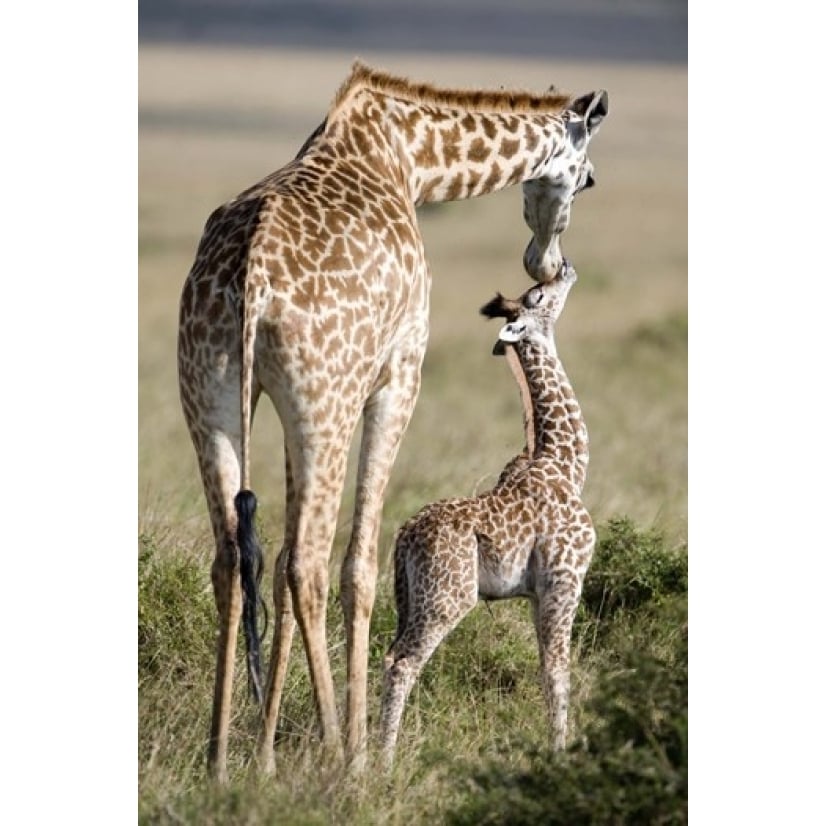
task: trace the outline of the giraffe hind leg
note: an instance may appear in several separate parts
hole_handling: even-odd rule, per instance
[[[385,666],[381,707],[379,743],[382,764],[388,770],[392,765],[402,716],[407,699],[417,675],[417,671],[406,658],[395,659],[389,654]]]
[[[355,425],[355,416],[335,422],[335,429],[342,441],[341,449],[327,451],[300,428],[294,428],[289,417],[283,417],[292,488],[288,514],[289,525],[285,531],[285,544],[277,567],[276,597],[280,599],[280,620],[288,622],[289,626],[282,625],[277,636],[279,651],[272,663],[270,676],[275,691],[283,680],[281,672],[285,667],[294,622],[300,630],[308,662],[324,749],[329,756],[339,759],[341,752],[341,736],[327,642],[326,614],[329,589],[329,562],[345,478],[348,445]],[[268,728],[273,725],[277,710],[274,696],[266,711]]]
[[[380,715],[379,747],[381,763],[386,770],[392,766],[403,712],[410,692],[420,673],[440,644],[475,604],[475,600],[469,600],[446,616],[428,622],[419,627],[414,616],[408,628],[394,644],[393,651],[386,657]]]
[[[432,576],[427,579],[429,591],[424,593],[414,585],[408,591],[406,626],[401,627],[386,657],[380,716],[379,747],[382,764],[386,770],[392,766],[401,720],[408,696],[418,676],[439,645],[472,609],[477,603],[476,583],[468,578],[453,594],[441,578]],[[404,559],[399,559],[396,564],[404,566]]]
[[[267,772],[274,765],[271,754],[285,672],[295,625],[300,631],[308,663],[324,753],[337,760],[341,755],[341,734],[327,642],[326,614],[329,591],[329,563],[345,479],[349,448],[358,419],[359,409],[346,405],[325,410],[321,420],[308,402],[299,404],[303,388],[290,388],[281,375],[271,374],[263,366],[258,373],[264,390],[273,402],[282,425],[287,465],[287,506],[284,543],[276,568],[274,591],[276,606],[276,625],[264,712],[264,726],[258,740],[259,765]]]
[[[219,625],[213,705],[208,756],[208,765],[211,773],[220,781],[227,781],[226,765],[234,667],[239,625],[243,611],[237,526],[238,518],[234,500],[240,477],[236,454],[230,437],[219,431],[209,432],[193,429],[193,439],[198,457],[216,545],[211,575]]]
[[[345,620],[347,665],[346,750],[350,770],[357,773],[365,768],[367,752],[367,697],[370,623],[374,605],[378,572],[378,542],[385,491],[404,431],[408,424],[419,389],[419,367],[425,344],[411,342],[412,352],[392,356],[389,382],[377,389],[365,404],[352,533],[341,567],[341,601]]]
[[[260,635],[257,629],[260,605],[259,585],[263,556],[254,526],[255,498],[250,491],[242,491],[242,445],[248,441],[248,432],[261,391],[260,383],[247,369],[242,372],[237,311],[222,290],[212,290],[208,273],[197,260],[185,283],[181,299],[178,338],[178,381],[182,410],[196,454],[215,542],[215,556],[210,570],[218,617],[218,637],[212,718],[208,754],[209,772],[220,780],[227,780],[227,747],[239,626],[242,621],[247,645],[247,663],[253,696],[260,695]]]
[[[273,584],[274,612],[272,649],[263,710],[262,723],[257,745],[259,767],[266,775],[275,772],[275,764],[273,748],[281,701],[296,624],[288,580],[288,570],[290,549],[294,544],[294,532],[296,524],[296,499],[288,451],[285,451],[286,516],[284,542],[276,562]]]
[[[258,606],[258,583],[263,557],[254,527],[255,497],[247,491],[240,494],[240,447],[241,431],[240,412],[236,403],[239,385],[237,369],[230,363],[223,374],[218,374],[201,362],[192,363],[182,360],[179,373],[184,414],[198,461],[215,541],[215,555],[210,573],[218,616],[218,636],[212,717],[207,760],[210,773],[220,781],[227,781],[228,736],[239,624],[244,620],[252,690],[255,694],[254,675],[260,636],[257,632]],[[254,405],[258,395],[256,389],[253,399]]]
[[[257,743],[257,753],[258,767],[264,774],[273,774],[275,770],[275,760],[274,745],[282,697],[296,625],[287,575],[287,569],[289,561],[289,546],[284,546],[277,560],[274,577],[274,609],[273,636],[269,671],[266,686],[262,716],[262,723]]]

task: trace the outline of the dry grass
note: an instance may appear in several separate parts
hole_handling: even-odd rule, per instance
[[[612,111],[593,147],[598,186],[579,198],[565,246],[582,275],[559,325],[559,345],[591,426],[594,457],[586,493],[598,516],[622,511],[645,523],[658,519],[670,530],[685,530],[686,422],[685,349],[651,355],[663,385],[639,376],[626,376],[610,353],[621,353],[639,328],[686,315],[686,79],[684,70],[486,60],[461,60],[361,55],[377,66],[443,84],[543,88],[550,82],[578,92],[601,86],[609,90]],[[216,50],[156,47],[140,50],[140,343],[140,514],[146,519],[159,502],[176,523],[205,520],[195,462],[178,406],[175,367],[175,342],[178,295],[205,220],[213,207],[290,158],[306,134],[318,123],[350,65],[352,55]],[[493,331],[475,311],[496,289],[516,294],[526,285],[519,260],[530,234],[522,222],[520,192],[514,188],[477,200],[440,206],[422,215],[422,228],[433,272],[432,333],[420,401],[404,443],[390,492],[391,502],[410,487],[441,495],[470,490],[476,481],[493,474],[521,442],[515,391],[503,365],[489,356]],[[280,511],[281,447],[277,418],[262,404],[255,430],[254,480],[267,515]],[[474,447],[481,443],[491,446],[485,454]]]

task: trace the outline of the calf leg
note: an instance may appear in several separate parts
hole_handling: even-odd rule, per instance
[[[550,584],[540,594],[536,614],[536,622],[542,678],[542,686],[548,712],[552,748],[559,751],[565,748],[567,736],[567,724],[570,682],[570,656],[572,629],[574,618],[581,593],[582,577],[569,569],[553,571]]]
[[[379,748],[382,763],[387,770],[392,766],[402,715],[409,693],[422,669],[442,641],[474,606],[477,601],[475,583],[473,588],[467,590],[446,612],[443,605],[436,606],[426,605],[417,608],[415,598],[410,601],[406,628],[402,631],[385,659],[385,669],[380,719]]]

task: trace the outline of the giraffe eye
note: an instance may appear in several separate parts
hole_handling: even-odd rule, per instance
[[[528,294],[526,304],[530,309],[541,304],[544,299],[544,293],[541,287],[537,287]]]

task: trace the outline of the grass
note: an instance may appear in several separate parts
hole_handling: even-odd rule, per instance
[[[660,533],[636,529],[628,519],[616,519],[600,527],[598,545],[576,626],[572,719],[575,737],[565,756],[549,754],[533,632],[525,601],[478,607],[439,648],[412,693],[401,731],[397,764],[389,779],[370,772],[362,782],[351,781],[337,766],[318,771],[311,691],[302,657],[294,657],[287,684],[277,746],[278,772],[275,782],[261,783],[249,769],[257,719],[241,684],[237,686],[230,759],[231,785],[219,790],[207,783],[202,759],[211,704],[212,604],[209,580],[201,559],[184,549],[164,548],[142,536],[139,567],[141,823],[378,823],[382,822],[529,823],[684,823],[686,789],[687,550],[668,546]],[[377,720],[382,657],[394,631],[395,613],[386,581],[377,598],[370,655],[370,720]],[[339,609],[334,595],[329,612],[334,673],[340,684],[345,667]],[[514,819],[498,820],[491,812],[509,811]],[[387,811],[375,801],[388,801],[388,784],[393,796]],[[612,796],[622,788],[621,802]]]
[[[354,784],[335,765],[319,770],[313,709],[305,658],[297,639],[285,690],[275,780],[261,784],[247,770],[257,730],[240,667],[231,730],[229,788],[218,790],[206,782],[204,760],[211,702],[215,616],[209,576],[213,545],[195,460],[180,410],[175,373],[176,304],[205,219],[215,206],[287,160],[318,121],[349,66],[352,54],[152,47],[140,52],[139,359],[139,819],[144,824],[493,823],[506,810],[514,823],[681,823],[685,807],[684,714],[687,459],[686,75],[680,68],[547,63],[361,54],[376,65],[445,84],[609,89],[612,110],[592,148],[599,184],[578,200],[565,246],[581,275],[559,324],[558,345],[588,422],[592,456],[584,498],[599,527],[600,541],[576,625],[571,718],[575,743],[563,758],[548,756],[535,644],[527,603],[508,602],[477,608],[438,650],[412,694],[403,723],[396,769],[386,782],[372,774]],[[476,311],[497,289],[516,296],[525,286],[520,257],[528,238],[517,188],[483,198],[422,211],[421,225],[433,272],[431,335],[420,397],[389,484],[380,539],[381,574],[372,628],[369,712],[375,725],[381,681],[381,658],[393,635],[395,619],[388,574],[393,535],[400,524],[427,501],[487,487],[522,444],[519,396],[503,360],[491,358],[494,330]],[[269,576],[283,531],[283,452],[279,420],[262,400],[252,440],[252,468]],[[343,698],[344,643],[336,589],[339,558],[348,538],[354,469],[352,461],[331,562],[329,639],[336,684]]]

